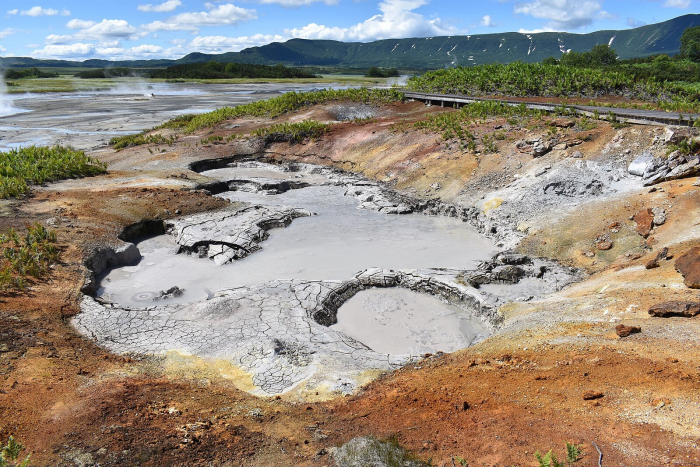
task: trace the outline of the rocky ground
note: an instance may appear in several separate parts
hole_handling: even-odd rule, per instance
[[[395,440],[422,460],[451,467],[459,456],[475,466],[536,465],[534,451],[563,450],[565,441],[584,445],[583,465],[599,465],[595,442],[604,454],[603,465],[698,465],[700,409],[697,357],[699,343],[698,299],[699,193],[692,158],[666,153],[682,131],[638,126],[615,129],[603,122],[583,128],[578,122],[552,118],[533,124],[490,119],[471,128],[478,135],[500,133],[496,153],[466,151],[434,134],[410,129],[407,124],[449,110],[408,103],[376,108],[341,103],[315,107],[276,120],[341,120],[350,113],[373,119],[338,124],[319,140],[297,145],[240,139],[221,144],[198,144],[203,137],[245,133],[270,123],[262,119],[239,120],[196,135],[184,136],[175,146],[143,146],[116,152],[100,151],[100,158],[109,164],[109,175],[40,186],[28,200],[3,202],[0,227],[22,227],[26,222],[41,221],[57,231],[63,259],[45,282],[32,284],[27,294],[3,296],[0,306],[0,440],[12,434],[27,445],[37,465],[334,465],[332,449],[362,435]],[[197,172],[222,165],[221,158],[313,163],[353,172],[375,181],[352,194],[379,210],[391,208],[461,217],[504,247],[516,249],[513,258],[546,258],[576,269],[579,282],[537,299],[493,302],[497,330],[492,337],[471,348],[451,354],[427,356],[386,374],[391,362],[366,374],[365,387],[328,400],[315,394],[251,395],[258,387],[246,369],[217,358],[215,348],[201,355],[122,353],[119,343],[99,346],[72,326],[100,319],[80,311],[81,291],[90,292],[96,271],[134,259],[128,243],[166,223],[172,226],[205,211],[237,209],[226,201],[211,196],[218,183]],[[479,273],[451,283],[467,289],[505,264],[494,264]],[[107,314],[119,324],[120,336],[130,336],[134,315]],[[259,303],[248,303],[250,315],[276,311]],[[142,352],[158,351],[158,337],[142,342]],[[197,345],[196,336],[180,331],[176,322],[172,328]],[[291,351],[278,354],[297,359],[304,356]],[[290,287],[280,284],[280,293],[290,294]]]

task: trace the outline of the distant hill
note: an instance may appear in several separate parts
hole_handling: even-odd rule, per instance
[[[465,66],[488,63],[538,62],[550,56],[559,57],[565,50],[586,51],[598,44],[610,44],[622,59],[641,57],[662,53],[673,55],[679,53],[681,33],[687,28],[700,25],[700,14],[689,14],[663,22],[626,30],[610,30],[581,34],[551,32],[530,34],[518,33],[502,33],[460,36],[396,39],[390,39],[365,43],[318,40],[293,39],[283,43],[274,42],[270,44],[222,54],[193,53],[177,60],[146,60],[124,61],[89,60],[82,62],[75,62],[56,60],[39,60],[21,57],[0,58],[0,68],[36,67],[158,67],[214,61],[270,65],[280,63],[290,66],[328,66],[350,68],[368,68],[372,66],[418,69],[433,69],[459,65]]]

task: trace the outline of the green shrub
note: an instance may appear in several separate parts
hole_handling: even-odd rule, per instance
[[[25,290],[28,276],[38,280],[47,273],[51,264],[57,263],[61,254],[55,243],[57,238],[55,232],[49,231],[38,222],[27,228],[27,232],[21,237],[12,227],[0,235],[0,242],[2,253],[0,260],[0,294]]]
[[[30,455],[28,455],[23,460],[19,460],[20,453],[24,449],[24,445],[18,442],[11,436],[10,436],[6,445],[0,449],[0,467],[27,467],[30,463]]]
[[[118,137],[113,137],[109,143],[117,151],[130,147],[138,146],[148,144],[167,144],[171,147],[177,140],[177,136],[172,135],[166,136],[159,134],[148,135],[143,133],[141,134],[129,135]]]
[[[263,138],[266,143],[287,141],[285,142],[299,143],[305,140],[318,138],[325,133],[330,131],[331,125],[311,120],[307,120],[300,122],[276,124],[255,130],[251,135],[255,137]]]
[[[32,146],[0,152],[0,198],[7,198],[20,196],[29,192],[30,186],[63,179],[97,175],[106,172],[106,165],[80,151],[56,145],[52,147],[44,147]]]
[[[566,460],[561,462],[558,459],[555,453],[551,450],[543,455],[538,451],[533,455],[539,463],[539,467],[566,467],[572,465],[580,460],[582,452],[582,445],[577,445],[566,442]]]

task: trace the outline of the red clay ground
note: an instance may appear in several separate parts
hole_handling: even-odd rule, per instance
[[[229,155],[246,143],[220,145],[152,148],[154,156],[144,146],[102,156],[110,165],[110,175],[61,183],[39,189],[30,199],[4,204],[0,228],[55,218],[63,260],[46,281],[33,284],[28,294],[2,297],[0,305],[0,441],[12,435],[26,444],[36,465],[139,465],[316,466],[333,465],[328,451],[357,436],[393,437],[422,459],[439,466],[453,466],[452,456],[466,458],[472,466],[537,465],[532,453],[555,448],[562,458],[565,441],[585,445],[581,466],[597,466],[596,442],[605,454],[603,466],[699,465],[700,383],[697,363],[699,318],[650,319],[645,310],[662,299],[697,299],[697,293],[686,288],[670,260],[652,271],[640,266],[664,245],[676,256],[699,243],[697,211],[699,193],[689,180],[661,184],[662,192],[639,191],[614,204],[605,200],[530,233],[521,251],[556,258],[594,273],[589,279],[544,300],[508,305],[501,310],[508,320],[541,319],[541,326],[526,325],[455,354],[428,357],[420,363],[377,379],[357,395],[319,402],[251,396],[195,358],[169,356],[162,359],[119,356],[106,352],[72,330],[67,319],[79,311],[77,302],[84,272],[82,262],[92,247],[113,242],[124,227],[135,222],[213,209],[223,202],[201,192],[184,189],[183,181],[200,177],[185,168],[189,161]],[[501,170],[502,157],[528,131],[514,130],[493,155],[477,155],[447,148],[435,135],[391,130],[393,124],[418,119],[442,110],[413,104],[386,107],[374,123],[340,125],[320,141],[296,146],[280,145],[266,149],[281,158],[320,163],[355,170],[421,196],[454,199],[469,182]],[[653,233],[658,244],[643,249],[628,217],[639,208],[658,204],[660,197],[668,204],[668,221]],[[600,252],[593,258],[580,254],[613,219],[625,224],[610,253]],[[618,133],[601,123],[591,141],[576,147],[585,160],[593,159]],[[642,333],[621,340],[606,316],[621,316],[626,324],[641,324]],[[511,163],[545,164],[526,155],[513,153]],[[265,122],[243,120],[235,131],[245,133]],[[586,391],[602,392],[603,398],[587,401],[582,397]],[[320,106],[303,113],[318,118],[328,114]],[[490,132],[498,121],[489,121],[475,131]],[[440,193],[425,191],[437,180],[444,186]],[[550,154],[550,161],[570,155],[564,151]],[[643,129],[639,138],[653,136],[655,129]],[[579,317],[604,315],[605,319],[581,321]],[[184,139],[191,144],[206,134]],[[231,133],[222,127],[215,134]]]

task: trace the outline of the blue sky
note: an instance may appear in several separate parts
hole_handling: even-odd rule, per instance
[[[469,1],[449,0],[130,0],[109,1],[92,0],[3,0],[0,12],[0,55],[79,60],[92,58],[121,59],[178,58],[191,52],[220,53],[297,37],[349,41],[367,41],[390,38],[489,33],[511,31],[564,31],[582,33],[603,29],[622,29],[662,21],[684,14],[698,12],[699,0],[492,0]]]

